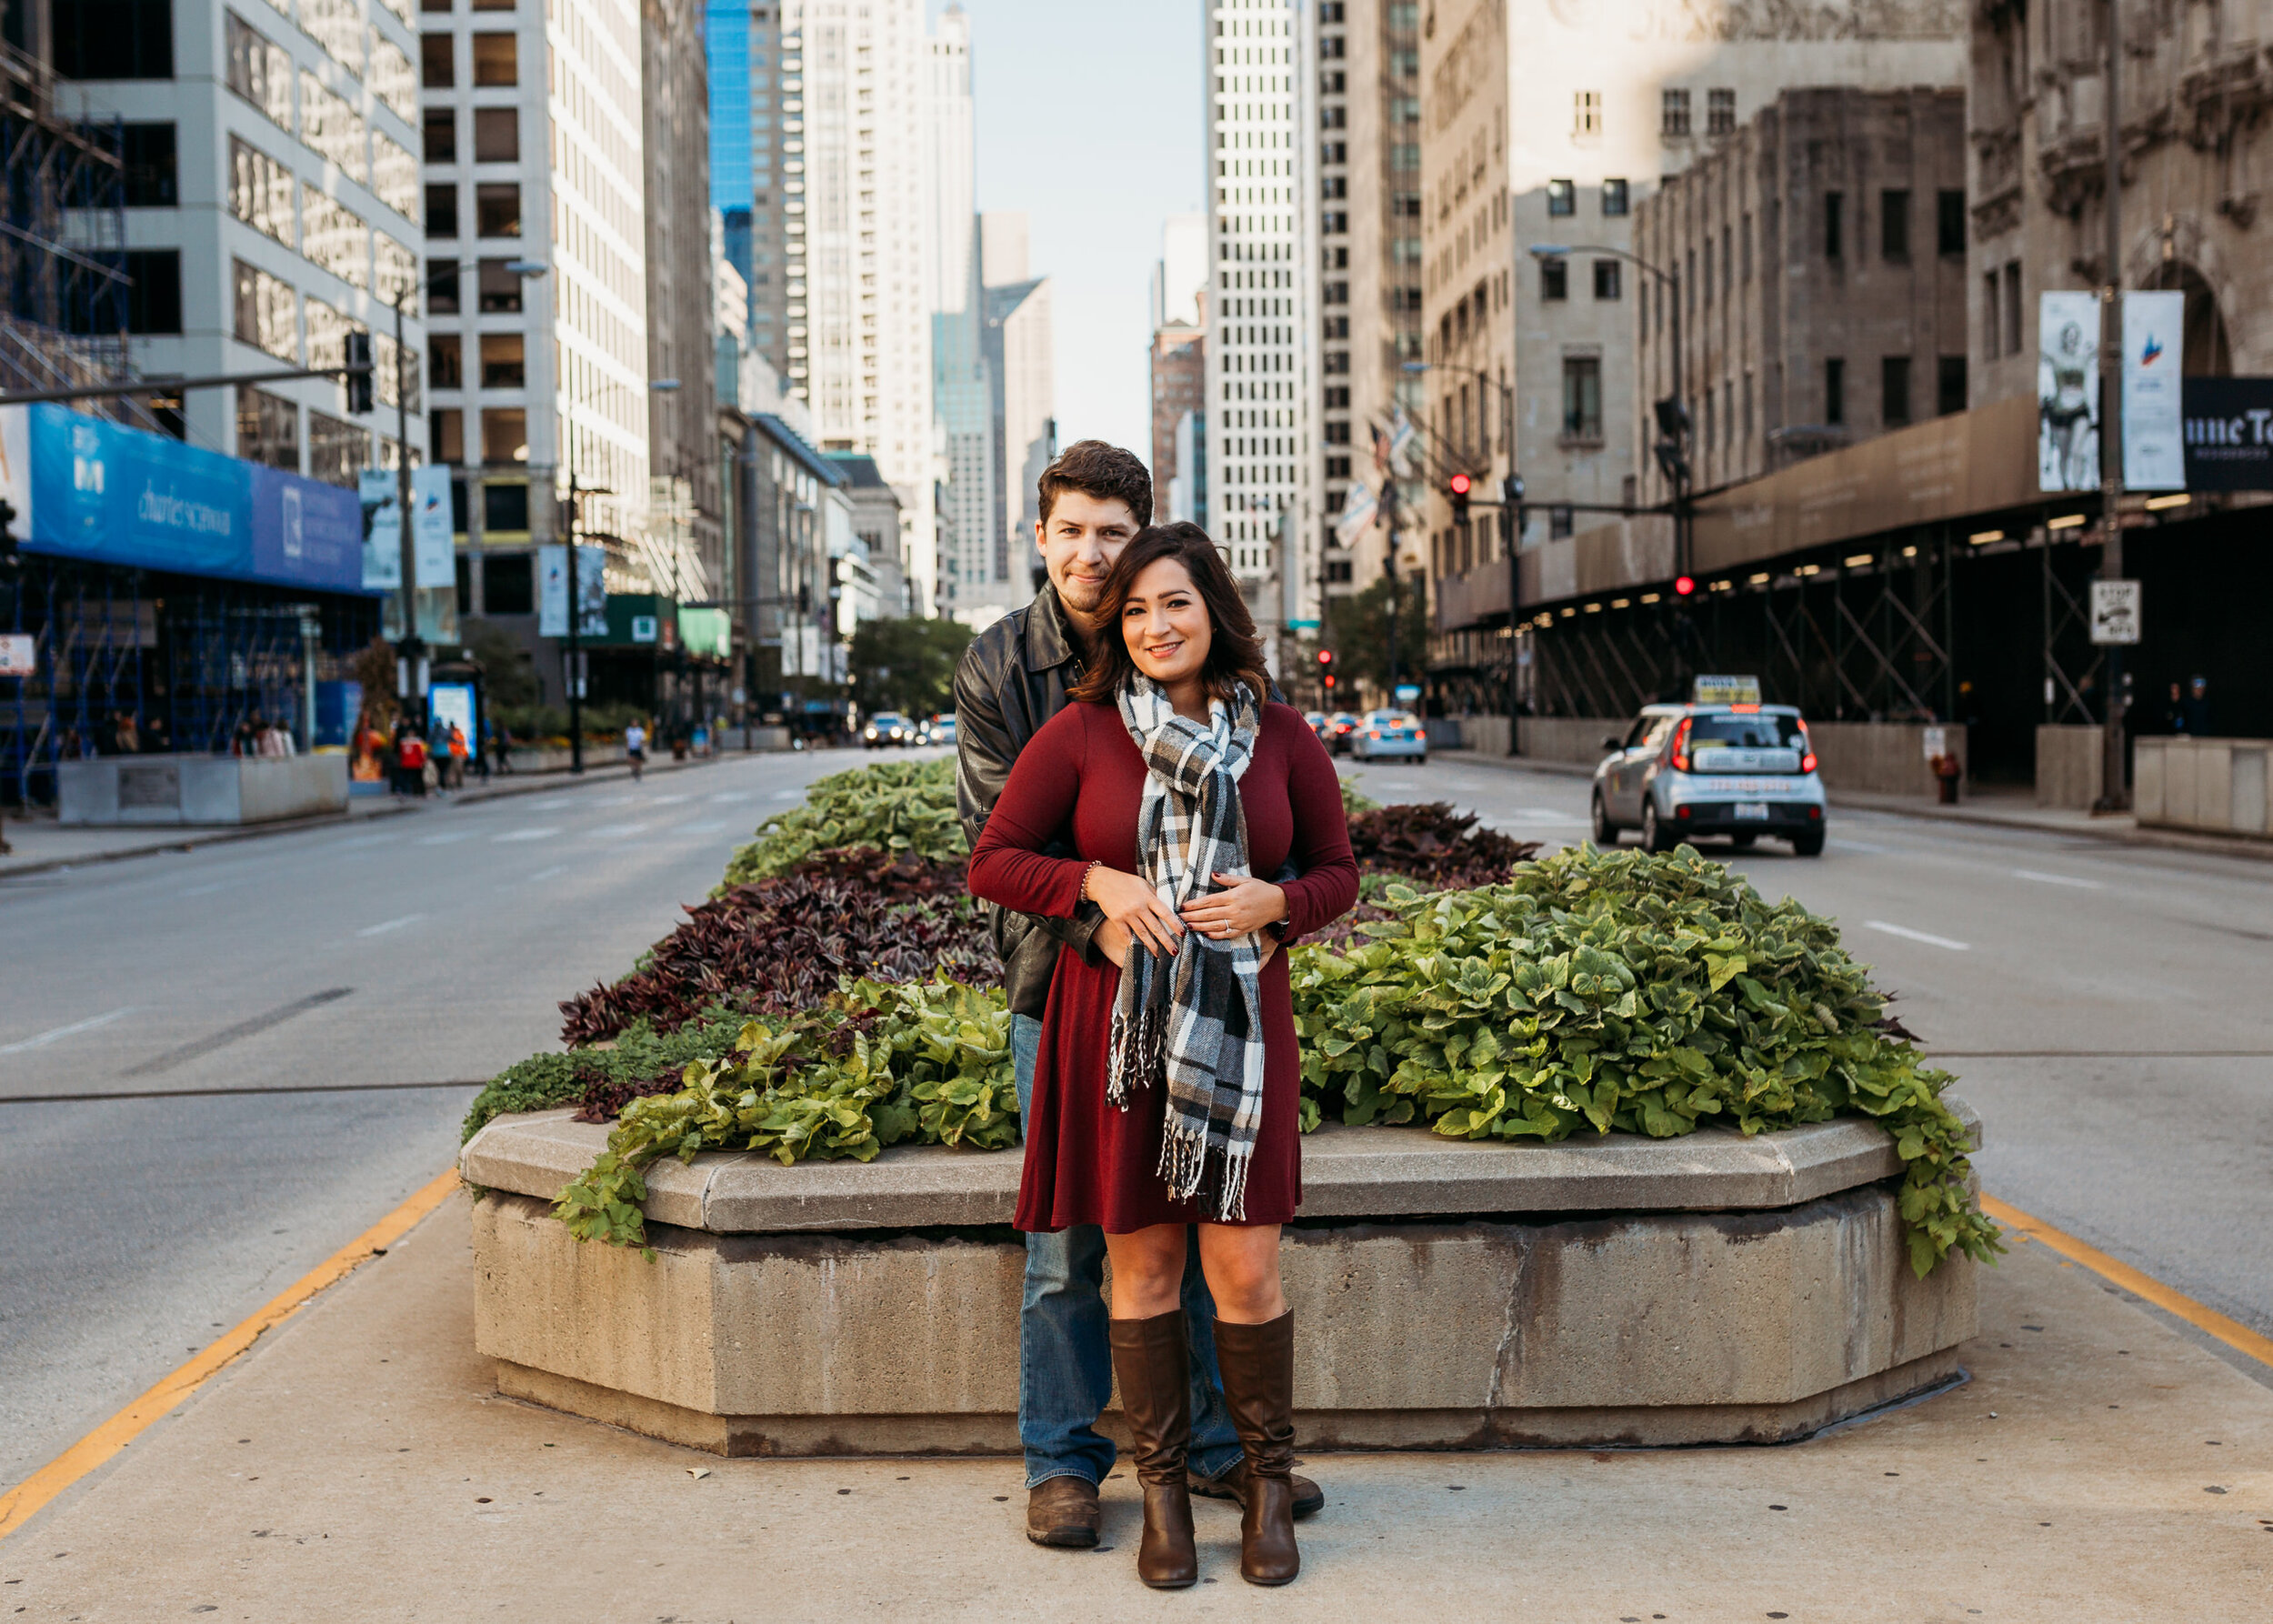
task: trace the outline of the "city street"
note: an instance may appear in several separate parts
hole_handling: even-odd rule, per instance
[[[839,752],[726,759],[633,786],[617,780],[5,882],[0,904],[16,954],[0,997],[0,1095],[71,1098],[0,1105],[0,1225],[41,1241],[0,1258],[0,1480],[18,1479],[447,1167],[472,1088],[506,1063],[556,1043],[558,998],[623,968],[714,883],[731,847],[815,777],[876,758]],[[1755,885],[1832,915],[1988,1123],[1982,1175],[1990,1192],[2258,1330],[2273,1330],[2273,1217],[2261,1198],[2273,1167],[2272,865],[1834,809],[1829,851],[1813,861],[1766,846],[1741,859]],[[1515,834],[1555,844],[1584,838],[1585,778],[1439,757],[1428,766],[1345,767],[1376,799],[1450,798]]]
[[[558,1042],[557,1001],[601,977],[615,977],[716,882],[730,850],[813,778],[862,764],[857,752],[725,758],[633,784],[620,777],[396,817],[0,881],[0,927],[13,946],[0,992],[0,1098],[155,1093],[160,1098],[0,1104],[0,1226],[21,1242],[0,1250],[0,1482],[16,1481],[448,1167],[473,1091],[503,1066]]]

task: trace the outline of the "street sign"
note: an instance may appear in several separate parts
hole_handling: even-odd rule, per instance
[[[2142,616],[2142,583],[2136,580],[2094,580],[2090,584],[2090,638],[2093,645],[2136,645],[2141,641]]]
[[[10,633],[0,635],[0,677],[27,677],[36,674],[36,661],[35,641],[34,634]]]
[[[1922,729],[1923,757],[1930,762],[1947,754],[1947,732],[1944,727],[1927,727]]]

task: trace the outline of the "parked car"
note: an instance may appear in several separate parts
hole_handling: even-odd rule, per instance
[[[1359,718],[1353,714],[1345,711],[1334,713],[1328,717],[1329,732],[1324,737],[1330,753],[1337,754],[1347,753],[1351,747],[1351,739],[1359,724]]]
[[[861,732],[866,748],[874,749],[892,746],[905,747],[916,740],[916,728],[909,719],[896,712],[877,712],[871,717]]]
[[[1311,711],[1305,714],[1304,719],[1316,737],[1331,750],[1332,724],[1330,719],[1324,712]]]
[[[1367,760],[1396,757],[1413,758],[1425,765],[1427,758],[1427,743],[1423,722],[1410,711],[1378,710],[1368,713],[1352,730],[1349,747],[1354,758]]]
[[[1691,703],[1647,705],[1623,738],[1605,739],[1606,757],[1595,771],[1591,798],[1592,830],[1597,847],[1613,847],[1624,828],[1638,827],[1644,848],[1660,852],[1696,836],[1726,837],[1743,848],[1762,836],[1788,840],[1799,857],[1820,856],[1826,836],[1826,797],[1805,720],[1794,706]]]
[[[957,743],[957,722],[955,713],[943,713],[920,723],[917,729],[916,743],[953,747]]]

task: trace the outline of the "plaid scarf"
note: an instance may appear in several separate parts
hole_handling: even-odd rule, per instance
[[[1120,980],[1111,1034],[1106,1100],[1126,1110],[1133,1090],[1160,1080],[1168,1094],[1158,1169],[1177,1201],[1196,1199],[1214,1222],[1243,1219],[1246,1183],[1262,1111],[1265,1069],[1259,1001],[1260,947],[1253,933],[1218,941],[1187,929],[1172,958],[1163,958],[1135,939]],[[1177,717],[1160,686],[1138,674],[1118,697],[1123,721],[1148,767],[1136,830],[1141,875],[1170,909],[1220,888],[1212,876],[1249,872],[1246,824],[1237,785],[1252,757],[1259,719],[1257,700],[1242,685],[1231,707],[1213,700],[1207,726]]]

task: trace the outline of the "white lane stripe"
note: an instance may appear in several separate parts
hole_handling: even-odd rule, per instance
[[[605,826],[585,831],[586,837],[599,837],[611,838],[626,837],[646,831],[650,826],[643,821]]]
[[[1835,838],[1828,843],[1836,849],[1857,851],[1877,855],[1885,855],[1890,849],[1886,847],[1868,843]]]
[[[125,1007],[105,1014],[39,1034],[32,1038],[0,1047],[0,1055],[11,1055],[40,1048],[63,1038],[105,1026],[131,1012],[131,1007]]]
[[[713,804],[734,804],[746,802],[756,797],[749,792],[721,792],[710,796],[706,798]]]
[[[355,933],[361,937],[375,937],[390,932],[416,922],[426,917],[422,913],[415,913],[360,929]]]
[[[455,831],[419,837],[415,843],[422,847],[434,847],[459,842],[470,837],[472,831]]]
[[[2081,888],[2098,889],[2104,888],[2102,883],[2083,878],[2018,867],[2011,872],[2018,877],[2036,882]]]
[[[538,827],[514,830],[491,837],[493,843],[504,843],[534,840],[557,835],[560,831],[557,827]]]
[[[650,797],[650,804],[656,806],[666,806],[683,803],[694,798],[692,794],[681,794],[658,796]]]
[[[770,798],[776,801],[803,799],[806,791],[798,789],[786,789],[775,792]]]
[[[1970,944],[1877,920],[1865,920],[1867,927],[1900,937],[1958,951],[1969,950]]]
[[[527,876],[527,881],[531,883],[555,877],[567,871],[568,865],[557,865]]]

